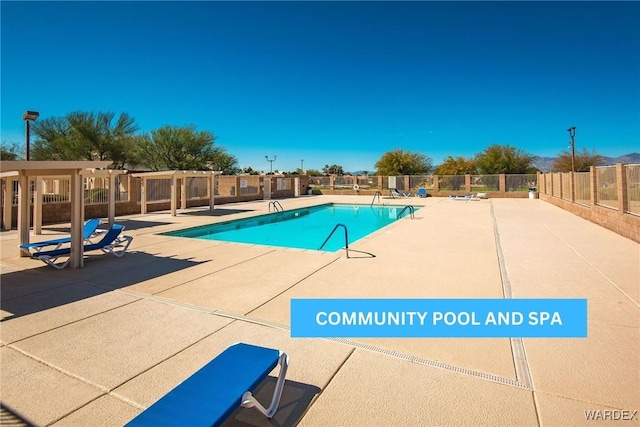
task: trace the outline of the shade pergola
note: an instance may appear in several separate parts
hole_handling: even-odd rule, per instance
[[[142,179],[141,188],[141,214],[147,213],[147,208],[146,191],[148,179],[171,179],[171,215],[176,217],[177,203],[177,179],[191,177],[209,177],[207,184],[209,196],[209,205],[211,210],[214,210],[215,175],[221,175],[222,171],[160,171],[158,172],[152,172],[134,173],[130,175]],[[182,184],[182,204],[181,208],[186,210],[186,186]]]
[[[34,197],[34,231],[39,233],[41,225],[41,199],[37,183],[39,178],[51,176],[70,176],[71,234],[71,268],[79,268],[84,266],[83,249],[84,199],[83,182],[83,176],[111,176],[109,198],[109,221],[113,223],[113,217],[115,210],[115,197],[113,193],[115,176],[126,171],[115,171],[104,170],[113,162],[109,161],[0,161],[0,177],[5,178],[17,177],[18,185],[18,217],[17,226],[19,238],[19,244],[29,243],[29,182],[33,177],[36,181],[36,193]],[[21,257],[28,256],[18,249]],[[5,204],[10,204],[10,200],[5,199]]]

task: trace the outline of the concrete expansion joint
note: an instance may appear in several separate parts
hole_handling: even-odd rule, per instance
[[[85,317],[79,318],[46,330],[41,331],[32,335],[25,336],[17,340],[6,345],[18,343],[31,338],[48,333],[52,331],[90,319],[104,314],[121,308],[139,301],[140,300],[134,300],[117,306],[109,308],[103,311],[92,314]]]
[[[628,294],[617,285],[614,281],[592,263],[574,247],[571,244],[561,237],[545,224],[544,227],[555,237],[563,243],[590,267],[600,275],[607,281],[617,290],[636,306],[636,308],[640,308],[640,303],[636,301]]]
[[[6,347],[10,348],[15,351],[28,358],[37,362],[58,372],[92,386],[98,389],[104,393],[109,394],[111,390],[108,388],[92,381],[79,375],[73,373],[57,365],[50,363],[35,355],[23,350],[16,346],[12,344],[7,344]]]

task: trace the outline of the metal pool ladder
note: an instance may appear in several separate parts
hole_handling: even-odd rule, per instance
[[[376,191],[374,194],[370,207],[372,207],[374,202],[375,202],[376,196],[378,197],[378,203],[380,203],[381,192],[380,191]]]
[[[402,214],[408,210],[409,210],[410,214],[410,218],[413,219],[415,218],[415,210],[413,206],[412,205],[408,205],[403,208],[397,216],[397,220],[399,220],[402,216]]]
[[[318,250],[321,250],[329,240],[337,229],[339,228],[337,227],[341,227],[344,229],[345,239],[345,246],[347,258],[349,258],[348,236],[348,231],[346,225],[339,223],[338,223],[329,234]]]
[[[269,212],[271,212],[271,207],[273,204],[274,210],[274,211],[279,212],[283,212],[284,210],[281,204],[276,200],[277,201],[273,201],[269,202]]]

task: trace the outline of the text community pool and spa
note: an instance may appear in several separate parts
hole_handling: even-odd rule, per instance
[[[291,337],[298,337],[579,337],[587,337],[587,299],[370,299],[292,299],[291,304]]]

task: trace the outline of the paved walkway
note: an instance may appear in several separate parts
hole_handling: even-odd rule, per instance
[[[280,408],[273,420],[266,420],[253,409],[238,409],[226,424],[241,426],[340,426],[510,425],[517,426],[619,425],[619,421],[587,421],[585,411],[601,417],[630,417],[640,406],[640,245],[540,200],[496,199],[465,202],[441,198],[382,199],[384,203],[422,205],[413,220],[406,218],[351,245],[357,252],[348,260],[343,251],[331,253],[160,236],[160,232],[266,213],[269,203],[262,201],[217,206],[214,213],[193,208],[172,218],[167,212],[117,218],[135,239],[124,259],[90,253],[83,269],[56,271],[37,261],[18,257],[16,231],[1,233],[1,385],[2,419],[20,418],[36,425],[118,426],[124,424],[234,342],[240,341],[282,349],[289,354],[291,362]],[[588,298],[588,339],[294,339],[290,337],[289,303],[292,298],[502,298],[506,295],[516,298]],[[280,201],[286,210],[333,201],[370,204],[369,196],[312,196]],[[276,381],[267,380],[258,393],[259,399],[268,396]],[[64,227],[46,227],[44,239],[64,231]],[[640,425],[637,418],[621,425]]]

